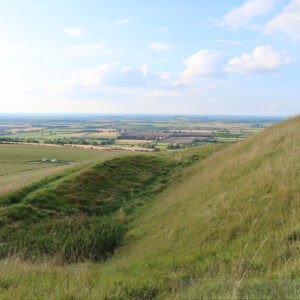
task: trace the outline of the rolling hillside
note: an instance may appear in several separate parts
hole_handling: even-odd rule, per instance
[[[270,298],[290,298],[299,296],[300,286],[300,185],[299,174],[300,152],[300,118],[299,116],[271,127],[258,134],[181,169],[166,189],[157,194],[151,204],[135,209],[135,215],[121,245],[116,250],[113,257],[104,263],[87,263],[65,266],[53,265],[40,263],[32,264],[11,257],[1,262],[0,267],[3,271],[0,275],[1,296],[18,299],[31,298],[98,299],[131,299],[168,298],[187,299],[216,298]]]

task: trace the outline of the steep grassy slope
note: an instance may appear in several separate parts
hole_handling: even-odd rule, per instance
[[[299,168],[300,152],[300,116],[273,126],[250,138],[191,165],[164,190],[147,209],[137,210],[136,217],[131,224],[122,246],[106,264],[84,264],[63,268],[58,266],[22,264],[21,272],[16,261],[10,259],[0,265],[4,272],[0,277],[0,282],[5,288],[4,297],[27,298],[125,299],[173,298],[184,299],[219,298],[260,298],[279,299],[298,297],[300,289],[300,220]]]
[[[299,232],[300,208],[299,180],[300,140],[300,116],[292,119],[272,127],[253,137],[212,156],[189,169],[181,180],[176,182],[158,198],[155,208],[148,212],[128,235],[127,246],[105,270],[108,274],[119,277],[120,272],[134,279],[144,277],[145,281],[159,281],[153,285],[160,290],[168,290],[168,283],[176,294],[182,289],[193,298],[202,297],[206,288],[197,289],[198,284],[193,285],[193,280],[212,280],[212,282],[227,280],[231,283],[225,293],[233,292],[250,278],[279,279],[287,279],[300,278]],[[214,285],[211,290],[217,290]]]

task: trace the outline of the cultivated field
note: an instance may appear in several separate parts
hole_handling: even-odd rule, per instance
[[[100,161],[122,155],[128,153],[125,151],[111,151],[65,147],[60,146],[34,145],[6,144],[0,144],[0,195],[17,189],[31,182],[61,171],[68,168],[78,166],[84,166],[96,161]],[[55,163],[50,162],[42,163],[41,159],[45,157],[51,159],[55,158],[59,161]]]
[[[171,149],[185,148],[205,144],[228,143],[235,143],[262,129],[271,125],[280,120],[276,118],[238,117],[210,117],[188,116],[98,116],[73,117],[69,116],[63,118],[57,116],[38,118],[33,116],[21,117],[17,119],[10,117],[0,116],[0,141],[21,143],[20,142],[45,144],[105,146],[106,148],[138,151],[149,150],[158,151],[167,149]]]

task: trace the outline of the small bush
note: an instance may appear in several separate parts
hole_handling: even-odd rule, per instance
[[[0,233],[0,259],[12,255],[18,255],[25,259],[35,259],[45,257],[54,257],[63,262],[76,262],[88,259],[97,261],[106,257],[113,252],[120,242],[125,231],[124,225],[112,219],[96,217],[76,216],[67,218],[47,220],[34,224],[27,225],[21,228],[5,228]]]

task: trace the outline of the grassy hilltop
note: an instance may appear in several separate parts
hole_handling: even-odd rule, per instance
[[[241,142],[214,153],[216,149],[198,148],[198,158],[192,163],[193,155],[188,156],[188,163],[174,154],[170,157],[158,156],[142,156],[144,164],[150,157],[159,164],[150,163],[149,169],[153,176],[146,187],[145,198],[141,197],[142,191],[128,193],[129,200],[136,204],[143,198],[141,205],[134,205],[132,210],[126,211],[127,205],[122,211],[118,205],[111,220],[127,225],[121,244],[117,243],[114,255],[104,262],[94,263],[90,262],[68,265],[51,264],[49,260],[34,263],[21,260],[20,255],[0,261],[0,296],[4,299],[100,299],[132,299],[167,298],[190,299],[213,298],[287,298],[298,297],[300,289],[300,192],[299,168],[300,158],[300,117],[295,117],[267,129]],[[13,203],[9,197],[3,199],[0,215],[2,219],[2,228],[9,230],[21,221],[9,218],[8,209],[21,203],[33,206],[37,209],[50,209],[38,206],[34,196],[38,191],[32,191]],[[47,196],[55,188],[55,195],[60,195],[70,204],[69,189],[61,190],[56,181],[54,186],[42,187],[43,194]],[[89,201],[97,198],[98,191],[89,191]],[[75,201],[74,210],[80,210],[86,203]],[[133,178],[144,185],[143,175]],[[68,210],[61,209],[53,214],[67,214]],[[149,173],[145,168],[138,169],[134,166],[134,170]],[[99,226],[107,226],[106,220]],[[154,185],[154,178],[160,178]],[[146,201],[150,196],[152,201]]]

